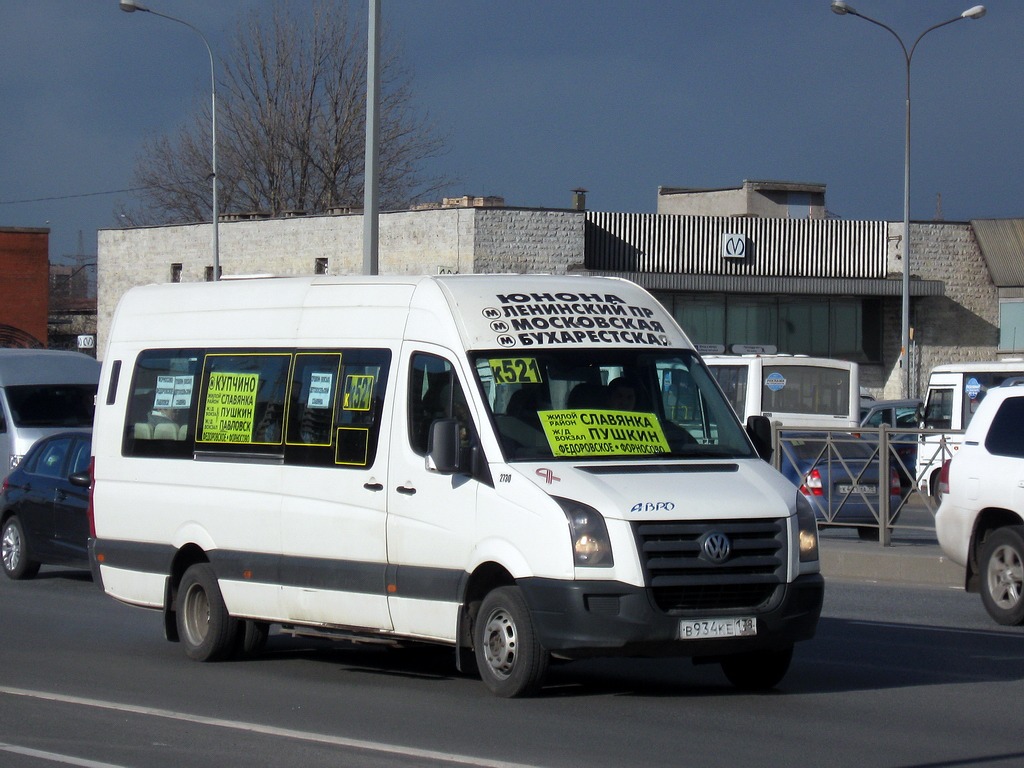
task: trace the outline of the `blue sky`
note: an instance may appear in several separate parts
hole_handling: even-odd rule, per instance
[[[429,170],[458,180],[445,194],[498,195],[514,206],[568,208],[575,186],[588,189],[588,207],[596,210],[655,212],[658,186],[731,187],[751,178],[826,183],[828,208],[841,218],[902,220],[905,64],[896,38],[860,18],[834,15],[824,0],[381,0],[386,35],[401,44],[416,85],[416,103],[449,138],[449,150]],[[209,99],[209,70],[205,47],[191,30],[149,14],[120,12],[116,0],[0,0],[0,226],[49,227],[51,261],[80,252],[95,254],[96,230],[117,225],[115,211],[129,196],[120,194],[25,202],[126,189],[143,140],[181,125],[195,104]],[[1024,2],[993,0],[981,20],[962,20],[927,34],[912,58],[912,219],[932,220],[940,193],[943,219],[1024,217],[1024,98]],[[241,15],[270,8],[270,0],[147,0],[143,4],[202,28],[217,56],[225,56]],[[910,45],[920,32],[969,8],[970,0],[850,0],[858,11],[888,24]],[[365,21],[366,2],[356,2],[354,13]]]

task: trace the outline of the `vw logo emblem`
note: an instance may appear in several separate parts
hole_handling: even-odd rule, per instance
[[[712,561],[718,563],[725,562],[729,557],[731,549],[731,543],[728,537],[723,533],[715,531],[708,534],[703,541],[702,548],[706,556]]]

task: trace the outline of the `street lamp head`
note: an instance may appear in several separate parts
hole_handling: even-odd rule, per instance
[[[984,5],[977,5],[961,13],[961,18],[978,19],[984,16],[987,12]]]
[[[121,10],[129,13],[137,11],[146,11],[147,9],[133,0],[119,0],[119,6]]]
[[[845,15],[849,13],[855,13],[855,10],[847,3],[842,0],[834,0],[831,4],[831,10],[838,15]]]

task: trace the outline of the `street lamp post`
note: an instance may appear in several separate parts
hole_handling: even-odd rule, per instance
[[[901,343],[900,364],[902,371],[902,398],[910,398],[910,376],[909,353],[910,342],[909,305],[910,258],[911,252],[909,221],[910,193],[910,173],[911,61],[915,50],[921,39],[931,31],[963,19],[978,19],[985,15],[987,9],[982,5],[976,5],[956,17],[931,26],[919,35],[909,50],[900,36],[891,28],[885,24],[858,12],[843,0],[832,0],[831,10],[838,15],[850,15],[859,17],[886,30],[896,38],[904,54],[906,69],[904,183],[903,228],[903,237],[904,249],[902,271]]]
[[[149,9],[132,0],[119,0],[120,9],[126,12],[141,11],[182,24],[195,32],[199,36],[206,47],[209,57],[211,76],[211,143],[212,147],[211,166],[212,194],[212,225],[213,277],[215,281],[220,279],[219,248],[219,217],[217,167],[216,104],[216,84],[213,51],[206,38],[199,29],[187,21]]]

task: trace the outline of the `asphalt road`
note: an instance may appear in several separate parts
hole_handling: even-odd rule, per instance
[[[716,666],[695,667],[687,660],[601,660],[556,666],[541,697],[511,701],[492,698],[477,679],[456,675],[448,652],[421,649],[385,650],[272,636],[268,652],[252,660],[213,664],[188,662],[179,646],[163,641],[159,615],[118,604],[102,595],[83,572],[44,568],[38,580],[16,583],[0,578],[0,767],[15,768],[62,766],[155,768],[189,766],[547,766],[813,766],[1020,766],[1024,761],[1020,714],[1024,693],[1024,628],[1001,628],[990,621],[976,596],[954,589],[830,581],[818,637],[798,647],[792,670],[775,693],[756,695],[736,694]]]

